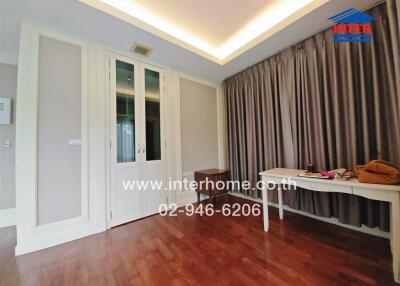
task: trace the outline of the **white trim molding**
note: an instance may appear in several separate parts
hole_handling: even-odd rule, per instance
[[[22,243],[18,243],[15,249],[16,256],[40,250],[57,245],[71,241],[91,235],[106,230],[104,229],[97,229],[94,224],[93,224],[88,221],[83,221],[79,218],[72,219],[45,225],[42,227],[38,227],[36,232],[30,236],[30,239]]]
[[[103,133],[105,126],[103,106],[104,97],[103,88],[104,78],[99,76],[103,74],[100,66],[95,66],[103,56],[104,52],[101,47],[89,45],[85,40],[69,36],[63,33],[45,25],[23,21],[21,27],[19,66],[17,91],[16,168],[16,206],[17,238],[16,255],[27,253],[69,241],[105,230],[105,162],[105,146],[96,143],[104,141]],[[82,152],[82,193],[81,216],[44,225],[38,225],[37,198],[37,144],[39,45],[40,35],[77,45],[81,47],[82,71],[82,88],[81,92],[82,100]]]
[[[7,53],[3,52],[0,52],[0,63],[5,64],[13,65],[16,66],[18,65],[18,55],[16,54]]]
[[[0,210],[0,228],[5,227],[16,225],[16,208],[8,208],[10,209],[6,209]]]
[[[224,170],[227,166],[226,161],[226,152],[227,148],[226,144],[227,140],[226,121],[226,117],[225,98],[223,87],[224,86],[220,85],[216,88],[217,98],[217,109],[218,131],[218,156],[219,168]]]

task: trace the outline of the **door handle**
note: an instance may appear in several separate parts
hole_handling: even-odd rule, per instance
[[[140,155],[141,150],[140,146],[138,146],[138,152]]]

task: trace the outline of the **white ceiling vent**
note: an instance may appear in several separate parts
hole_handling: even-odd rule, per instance
[[[142,44],[138,43],[134,43],[131,49],[131,52],[138,54],[142,56],[147,57],[149,56],[152,50],[152,49]]]

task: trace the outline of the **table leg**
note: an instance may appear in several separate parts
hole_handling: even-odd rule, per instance
[[[279,217],[282,221],[283,219],[283,202],[282,193],[282,189],[281,185],[278,185],[278,195],[279,211]]]
[[[391,244],[393,259],[393,268],[394,278],[397,283],[400,283],[400,193],[396,192],[393,192],[393,200],[391,206]]]
[[[263,208],[263,213],[264,231],[267,232],[268,232],[269,228],[269,223],[268,206],[268,196],[267,191],[268,193],[267,187],[264,183],[263,186],[262,190]]]
[[[393,254],[393,230],[392,232],[393,225],[392,218],[393,220],[392,209],[392,203],[389,204],[390,221],[390,245],[392,256]]]

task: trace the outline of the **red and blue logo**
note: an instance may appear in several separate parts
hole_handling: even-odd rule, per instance
[[[352,8],[344,11],[329,18],[328,19],[334,22],[333,29],[333,42],[359,42],[364,43],[372,41],[372,34],[371,23],[373,22],[374,18],[369,15],[365,13]]]

